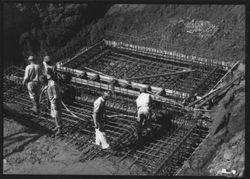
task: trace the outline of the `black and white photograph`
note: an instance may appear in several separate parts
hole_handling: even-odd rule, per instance
[[[187,3],[161,2],[156,3],[101,1],[64,1],[18,1],[12,2],[2,1],[1,45],[2,59],[2,126],[3,175],[67,175],[106,176],[110,175],[123,176],[212,176],[245,177],[245,69],[246,47],[246,3]]]

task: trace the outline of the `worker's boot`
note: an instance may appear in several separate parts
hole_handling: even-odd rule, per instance
[[[51,130],[56,133],[55,134],[55,135],[59,135],[61,132],[61,127],[59,126],[57,126]]]
[[[61,127],[58,127],[56,132],[55,135],[57,135],[61,134]]]
[[[61,125],[59,125],[58,120],[57,118],[54,118],[56,126],[53,130],[52,128],[52,131],[56,131],[55,135],[57,135],[61,133]]]

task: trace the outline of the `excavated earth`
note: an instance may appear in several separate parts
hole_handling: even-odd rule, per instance
[[[178,173],[181,175],[200,175],[223,176],[244,176],[245,162],[245,79],[241,79],[239,82],[229,89],[222,99],[211,109],[217,111],[209,114],[213,119],[213,123],[210,129],[210,133],[197,150],[184,165],[182,171]],[[245,73],[245,65],[241,64],[238,68],[233,74],[233,78],[237,77],[241,73]],[[223,173],[223,169],[227,171]],[[235,173],[231,173],[234,169]]]
[[[148,5],[114,5],[107,13],[105,17],[97,22],[93,27],[98,26],[102,31],[109,25],[101,26],[105,22],[118,22],[122,24],[113,23],[110,30],[119,30],[119,28],[124,28],[121,32],[126,33],[131,32],[131,35],[138,35],[141,30],[141,35],[155,34],[149,30],[153,26],[169,34],[163,37],[170,40],[177,39],[174,44],[184,48],[187,44],[199,42],[196,49],[202,48],[206,49],[217,56],[223,52],[223,56],[230,56],[229,60],[245,62],[244,36],[245,30],[244,7],[238,6],[230,6],[202,8],[200,9],[194,6],[186,8],[184,6],[174,7],[175,11],[171,13],[167,13],[171,7],[167,6],[157,7]],[[108,174],[113,175],[146,175],[142,168],[134,166],[129,170],[125,170],[132,162],[128,159],[117,164],[116,156],[108,159],[102,158],[97,158],[91,161],[83,162],[80,161],[84,151],[80,151],[63,141],[59,141],[50,132],[38,127],[27,124],[22,120],[23,115],[21,106],[13,104],[4,104],[3,119],[3,124],[4,128],[3,133],[3,174],[85,174],[104,175]],[[213,123],[208,136],[197,149],[193,155],[187,160],[178,175],[208,175],[243,176],[245,165],[245,78],[228,90],[221,100],[211,108],[217,112],[205,114],[211,116]],[[199,20],[210,21],[214,19],[212,23],[217,25],[219,29],[212,37],[204,41],[203,38],[207,39],[199,28]],[[245,65],[241,64],[233,74],[233,79],[240,73],[245,73]],[[138,20],[148,19],[147,14],[152,15],[151,21],[147,23],[140,23],[146,25],[139,25]],[[91,36],[95,35],[91,27]],[[183,19],[187,14],[189,19]],[[186,33],[185,28],[188,28],[189,33]],[[224,168],[228,173],[223,172]],[[93,38],[88,35],[87,38]]]
[[[133,162],[128,159],[124,160],[121,162],[117,163],[118,159],[117,157],[113,156],[108,159],[102,158],[96,158],[93,160],[85,162],[81,162],[82,155],[84,155],[84,151],[80,151],[75,148],[74,145],[70,145],[66,142],[58,140],[55,136],[36,126],[30,126],[24,123],[20,122],[19,118],[22,116],[22,109],[18,106],[14,104],[9,104],[3,108],[5,109],[4,116],[4,153],[3,170],[4,174],[70,174],[75,175],[79,174],[90,175],[144,175],[143,168],[134,165],[130,170],[124,170]]]

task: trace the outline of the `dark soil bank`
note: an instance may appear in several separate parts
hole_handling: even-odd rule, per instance
[[[24,3],[20,4],[10,3],[4,5],[4,63],[14,62],[18,64],[23,64],[25,58],[31,54],[37,54],[41,59],[44,54],[49,54],[54,56],[55,60],[60,60],[75,53],[82,47],[95,42],[103,37],[107,32],[111,31],[140,37],[148,40],[157,47],[177,50],[189,54],[194,54],[228,61],[237,60],[244,61],[245,55],[245,5],[198,5],[150,4],[146,5],[142,4],[118,4],[114,5],[106,3],[104,4],[95,3],[91,4],[72,4],[62,3],[58,4],[36,3]]]

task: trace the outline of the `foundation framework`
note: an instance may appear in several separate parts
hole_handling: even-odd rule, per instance
[[[70,145],[75,145],[80,150],[85,152],[81,161],[91,160],[97,157],[103,157],[108,158],[114,155],[119,157],[118,163],[129,158],[132,162],[126,167],[129,169],[135,165],[141,165],[149,175],[174,175],[178,169],[182,166],[184,161],[188,158],[208,133],[211,123],[210,119],[201,116],[195,117],[193,113],[188,112],[184,109],[182,104],[187,103],[187,105],[191,103],[191,99],[195,93],[199,96],[203,96],[216,86],[219,81],[223,79],[230,67],[219,61],[204,59],[166,51],[113,41],[103,40],[94,45],[85,49],[72,58],[59,62],[57,66],[60,73],[73,75],[69,83],[63,85],[67,91],[64,95],[63,99],[67,107],[70,111],[63,109],[63,127],[62,134],[58,139],[66,142]],[[40,115],[31,114],[28,109],[31,105],[26,88],[20,84],[24,74],[24,70],[13,66],[5,70],[4,83],[4,102],[20,104],[29,118],[27,122],[31,121],[50,130],[54,127],[54,122],[48,119],[48,109],[45,107],[46,101],[45,97],[42,101],[42,109]],[[115,117],[110,118],[105,125],[108,139],[116,152],[112,153],[104,151],[92,144],[94,137],[94,130],[92,117],[93,105],[94,100],[107,90],[113,91],[113,97],[107,103],[107,115]],[[145,134],[141,143],[136,142],[136,109],[135,100],[139,93],[140,87],[147,87],[149,92],[154,94],[152,130],[151,134]],[[173,73],[184,70],[191,70],[191,72],[150,78],[129,80],[131,78],[167,73]],[[78,116],[72,116],[71,112]]]

